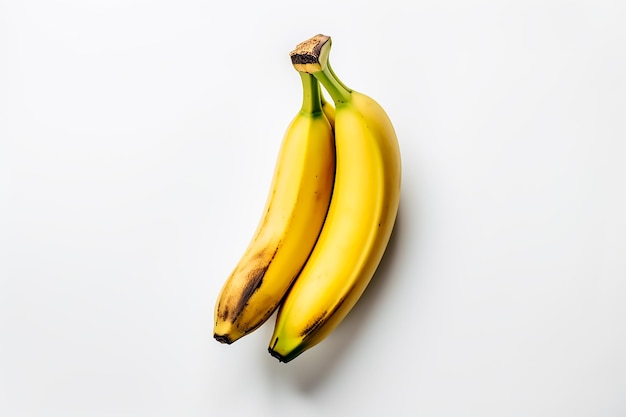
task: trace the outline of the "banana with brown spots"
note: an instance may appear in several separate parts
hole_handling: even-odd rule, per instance
[[[395,132],[388,116],[379,104],[369,97],[348,88],[339,80],[328,63],[331,40],[328,36],[318,35],[297,46],[291,55],[294,66],[300,73],[309,73],[316,77],[329,93],[335,103],[335,131],[336,165],[335,181],[332,198],[326,219],[318,240],[307,262],[279,309],[274,331],[269,346],[269,352],[281,361],[288,362],[326,338],[346,316],[361,296],[378,266],[389,241],[399,206],[401,182],[401,163],[399,146]]]
[[[222,288],[215,307],[214,338],[220,342],[229,344],[252,332],[267,320],[276,309],[308,258],[318,237],[326,216],[333,187],[335,167],[335,154],[333,130],[330,122],[334,121],[334,107],[324,100],[317,79],[311,75],[302,73],[303,99],[301,110],[292,121],[287,130],[282,142],[263,216],[247,249]]]

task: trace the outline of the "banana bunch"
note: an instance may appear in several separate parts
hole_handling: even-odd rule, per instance
[[[229,344],[258,328],[278,309],[276,321],[268,352],[282,362],[288,362],[326,338],[346,316],[361,296],[377,269],[391,235],[399,205],[401,177],[401,158],[395,131],[385,111],[371,98],[349,88],[339,80],[329,63],[331,40],[329,36],[317,35],[297,45],[290,55],[293,65],[302,78],[303,94],[302,107],[289,126],[283,140],[264,213],[253,238],[238,264],[226,281],[216,302],[214,336],[216,340]],[[323,99],[320,83],[333,100],[334,107]]]

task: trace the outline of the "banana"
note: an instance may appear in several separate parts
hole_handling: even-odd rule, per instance
[[[335,111],[334,106],[330,103],[324,98],[323,94],[321,94],[321,96],[322,110],[326,117],[330,125],[334,132],[335,116]]]
[[[214,338],[220,342],[229,344],[252,332],[267,320],[276,309],[307,259],[318,237],[327,212],[333,187],[335,166],[334,136],[328,117],[334,118],[334,109],[328,102],[323,106],[319,82],[311,75],[302,73],[303,99],[301,110],[290,123],[282,142],[263,216],[249,245],[233,271],[224,284],[218,297],[215,308]]]
[[[335,130],[336,168],[334,189],[326,220],[316,244],[307,262],[279,308],[268,351],[281,362],[288,362],[326,338],[346,316],[361,296],[376,270],[390,238],[399,206],[401,182],[401,158],[396,134],[388,116],[379,104],[367,96],[346,87],[336,76],[328,62],[331,41],[330,37],[318,35],[298,45],[291,55],[293,65],[299,72],[313,74],[327,90],[335,103]]]

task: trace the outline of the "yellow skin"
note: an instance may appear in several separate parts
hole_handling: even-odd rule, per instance
[[[322,94],[321,98],[322,108],[323,112],[332,128],[334,131],[335,117],[335,109],[332,104],[326,101]]]
[[[401,163],[399,147],[394,129],[385,111],[371,98],[349,89],[339,81],[327,63],[323,62],[313,73],[329,92],[335,103],[335,126],[336,168],[334,189],[325,224],[309,259],[280,307],[268,351],[281,361],[288,362],[327,337],[346,316],[361,296],[373,276],[388,243],[399,207],[401,175]]]
[[[318,237],[326,216],[333,187],[335,166],[334,135],[326,113],[334,119],[334,110],[327,102],[322,109],[322,97],[317,80],[312,75],[302,74],[303,92],[304,92],[302,109],[291,122],[283,139],[264,213],[252,240],[236,267],[225,283],[219,295],[215,308],[215,319],[214,336],[218,341],[229,344],[253,331],[266,321],[276,309],[307,259]]]

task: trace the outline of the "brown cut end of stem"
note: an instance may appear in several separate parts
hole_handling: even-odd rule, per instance
[[[293,65],[320,64],[320,57],[323,46],[330,41],[331,37],[321,34],[317,34],[311,38],[298,44],[294,50],[290,54]]]

